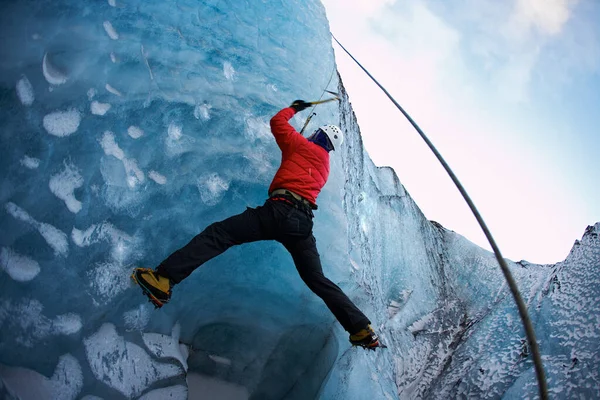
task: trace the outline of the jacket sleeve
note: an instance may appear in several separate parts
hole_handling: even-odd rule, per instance
[[[292,146],[292,144],[302,137],[288,121],[295,115],[296,111],[290,106],[279,111],[276,115],[271,118],[270,123],[271,131],[278,145],[283,152],[289,150]]]

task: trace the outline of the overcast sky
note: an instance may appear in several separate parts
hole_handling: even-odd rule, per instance
[[[536,263],[556,263],[566,257],[576,239],[580,239],[586,226],[600,221],[600,1],[596,0],[322,0],[334,35],[387,89],[422,128],[464,185],[494,236],[504,256],[515,261],[524,259]],[[401,181],[427,217],[489,249],[486,239],[463,199],[435,157],[398,110],[338,46],[334,44],[337,64],[359,122],[367,151],[377,166],[392,166]]]

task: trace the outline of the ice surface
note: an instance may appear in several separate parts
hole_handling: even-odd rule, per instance
[[[70,354],[65,354],[59,358],[58,364],[51,378],[46,377],[33,370],[19,367],[11,367],[0,364],[0,377],[10,394],[21,400],[49,400],[62,399],[67,400],[76,399],[83,385],[83,378],[81,366],[75,357]]]
[[[92,101],[90,106],[90,110],[92,114],[102,116],[104,116],[108,111],[111,107],[111,104],[107,103],[101,103],[97,101]]]
[[[67,80],[67,76],[62,72],[55,67],[49,60],[48,52],[43,57],[42,67],[44,76],[46,78],[47,82],[53,85],[59,85],[64,84]]]
[[[0,254],[0,265],[13,280],[23,282],[29,281],[35,278],[40,271],[39,263],[29,257],[21,255],[9,248],[3,247]]]
[[[56,111],[46,115],[43,119],[43,125],[47,132],[55,136],[62,137],[68,136],[76,132],[81,121],[81,115],[76,109],[71,109],[66,111]]]
[[[162,398],[168,395],[193,398],[355,399],[536,398],[537,388],[531,357],[517,311],[493,255],[425,218],[391,169],[376,167],[364,151],[360,131],[335,67],[325,10],[320,2],[158,1],[97,2],[20,0],[4,4],[0,19],[0,78],[6,95],[0,97],[1,182],[0,291],[0,364],[35,382],[30,389],[64,388],[55,398]],[[347,132],[344,146],[331,157],[331,176],[318,200],[314,231],[324,271],[369,317],[388,349],[372,353],[349,348],[348,337],[322,302],[300,280],[289,255],[279,243],[261,242],[235,247],[203,266],[174,289],[170,304],[156,311],[131,283],[130,272],[135,266],[154,267],[211,223],[262,204],[282,156],[269,130],[269,118],[294,99],[317,100],[325,89],[341,92],[342,102],[319,105],[307,132],[325,123],[337,123]],[[554,399],[598,398],[600,361],[599,224],[588,228],[567,259],[553,265],[508,262],[532,315]],[[75,380],[67,382],[55,364],[69,364]],[[290,121],[299,130],[308,116],[305,111]],[[8,383],[1,380],[0,397],[8,395]]]
[[[71,313],[57,316],[53,319],[49,318],[42,314],[44,310],[44,305],[36,299],[24,299],[19,301],[3,300],[0,303],[0,321],[5,331],[12,331],[10,342],[14,341],[27,347],[31,347],[38,342],[50,336],[61,335],[70,335],[79,332],[82,327],[82,320],[78,315]]]
[[[30,82],[26,76],[24,76],[17,82],[16,87],[17,95],[22,104],[28,106],[32,105],[35,98],[33,88]]]
[[[49,246],[53,249],[56,255],[67,256],[69,248],[67,236],[66,234],[50,224],[39,222],[33,218],[24,210],[12,202],[8,202],[5,207],[7,212],[15,218],[31,225],[36,228],[46,241]]]
[[[183,370],[173,365],[161,363],[152,360],[148,354],[140,347],[123,339],[117,332],[115,326],[107,323],[102,325],[98,331],[85,339],[84,343],[88,361],[95,377],[129,398],[137,396],[156,381],[181,374]]]
[[[118,40],[119,39],[119,35],[118,34],[112,25],[110,21],[104,21],[103,24],[105,30],[109,37],[114,40]]]
[[[167,400],[165,399],[174,400],[188,400],[188,390],[187,386],[182,385],[174,386],[158,389],[153,390],[145,394],[138,399],[140,400]]]
[[[29,169],[35,169],[39,167],[40,161],[39,159],[25,155],[24,155],[20,162],[22,165]]]
[[[80,173],[79,169],[72,164],[65,162],[63,170],[56,174],[50,177],[49,185],[50,189],[59,199],[63,200],[70,211],[77,214],[82,208],[82,203],[76,199],[74,193],[75,189],[80,188],[84,183],[83,178]]]

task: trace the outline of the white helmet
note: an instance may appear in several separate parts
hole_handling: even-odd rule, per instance
[[[343,142],[344,136],[343,138],[343,133],[340,128],[334,125],[325,125],[318,128],[326,134],[330,141],[332,145],[334,150],[340,148]]]

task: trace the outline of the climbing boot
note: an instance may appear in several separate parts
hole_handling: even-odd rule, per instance
[[[172,285],[169,279],[158,274],[153,270],[149,268],[135,268],[131,276],[134,282],[140,286],[143,292],[157,308],[161,308],[165,304],[169,302],[171,295],[171,291]]]
[[[359,346],[368,349],[374,350],[378,347],[386,347],[379,343],[379,338],[369,324],[367,327],[361,330],[354,334],[350,335],[350,343],[354,346]]]

